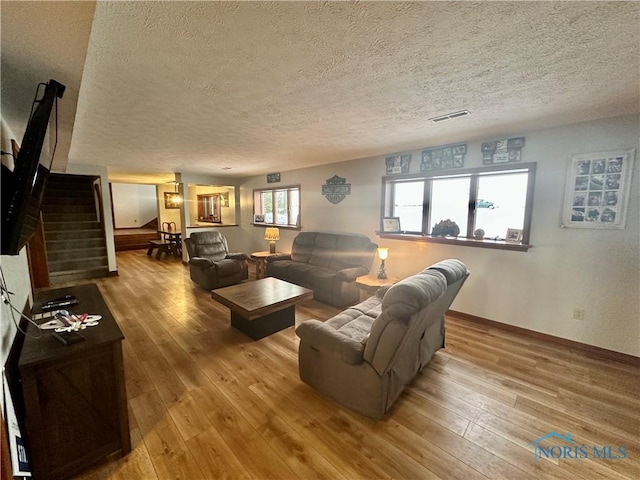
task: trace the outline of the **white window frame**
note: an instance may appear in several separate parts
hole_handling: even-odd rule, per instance
[[[531,222],[533,206],[533,195],[535,182],[536,162],[510,165],[500,165],[452,171],[445,173],[441,171],[417,174],[382,176],[382,194],[380,227],[379,236],[384,237],[442,243],[461,244],[473,246],[522,250],[526,251],[530,246]],[[525,210],[521,242],[517,245],[501,240],[474,240],[473,233],[475,221],[478,184],[478,180],[481,176],[489,174],[512,173],[521,173],[525,171],[528,175]],[[470,177],[470,191],[468,202],[467,225],[459,225],[460,233],[458,237],[453,239],[432,237],[429,233],[431,224],[430,212],[431,184],[434,179],[455,178],[458,177]],[[409,181],[425,181],[422,220],[422,229],[418,231],[402,231],[398,233],[390,234],[384,233],[382,226],[383,217],[395,217],[394,210],[395,187]]]
[[[272,205],[274,209],[272,217],[272,222],[254,223],[257,226],[272,226],[284,228],[299,228],[300,224],[301,204],[301,189],[300,185],[287,186],[270,188],[253,189],[253,209],[254,215],[263,215],[262,202],[262,196],[266,193],[272,195]],[[281,192],[286,190],[287,196],[287,224],[277,223],[276,202],[275,196],[277,192]],[[297,192],[298,196],[298,211],[293,211],[292,207],[291,196],[293,192]]]

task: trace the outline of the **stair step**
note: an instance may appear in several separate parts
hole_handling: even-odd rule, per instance
[[[49,197],[44,195],[42,204],[49,206],[83,205],[91,205],[95,210],[95,205],[92,196],[82,197],[75,196],[55,197]]]
[[[88,229],[86,230],[76,230],[70,231],[66,230],[45,232],[45,236],[48,244],[49,241],[60,240],[93,239],[104,238],[104,235],[101,229]]]
[[[57,261],[49,261],[48,263],[50,272],[56,272],[76,270],[87,270],[100,267],[108,267],[108,260],[106,255],[102,256],[74,259],[68,259]]]
[[[43,214],[49,213],[58,214],[88,213],[94,213],[95,215],[96,210],[95,203],[87,204],[51,204],[43,203],[42,208]]]
[[[82,185],[70,186],[66,188],[62,185],[55,185],[47,184],[43,198],[61,197],[68,198],[66,197],[83,198],[93,198],[93,189],[91,185],[83,186]]]
[[[106,243],[104,237],[98,238],[80,238],[56,240],[51,240],[47,237],[46,245],[48,253],[63,250],[73,249],[96,248],[102,247],[105,248]]]
[[[77,222],[97,222],[97,216],[95,211],[90,213],[79,213],[75,212],[71,213],[65,213],[43,212],[43,220],[45,224],[51,222],[68,222],[72,221]]]
[[[87,184],[91,185],[95,179],[99,177],[81,175],[65,174],[54,173],[49,175],[48,179],[48,183],[59,184],[82,184],[86,185]]]
[[[95,278],[100,278],[108,276],[109,272],[108,267],[100,267],[97,268],[78,270],[61,271],[57,272],[50,272],[50,280],[51,284],[55,284],[71,282],[75,282],[79,280],[83,280]]]
[[[67,248],[47,251],[47,257],[49,262],[56,262],[66,260],[76,260],[100,257],[106,257],[107,253],[105,245],[101,246],[84,248]]]
[[[55,222],[45,221],[44,226],[45,234],[48,234],[49,232],[85,230],[101,230],[101,226],[99,222],[95,221],[63,221]]]

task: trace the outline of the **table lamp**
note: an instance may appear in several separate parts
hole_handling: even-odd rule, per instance
[[[385,269],[385,260],[387,259],[388,255],[389,248],[385,247],[381,247],[376,249],[379,257],[381,260],[381,264],[377,276],[378,279],[387,279],[387,275]]]
[[[270,242],[270,253],[276,253],[276,247],[275,242],[280,239],[279,238],[279,229],[277,228],[266,228],[265,231],[265,236],[264,238]]]

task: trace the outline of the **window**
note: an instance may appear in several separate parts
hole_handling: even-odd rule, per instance
[[[254,224],[258,224],[273,225],[285,227],[295,227],[299,226],[300,207],[300,186],[291,186],[272,189],[262,189],[254,190]]]
[[[441,234],[438,229],[434,232],[435,225],[442,221],[450,220],[459,227],[458,239],[473,239],[475,230],[480,229],[484,230],[484,240],[504,241],[508,229],[523,230],[522,244],[528,244],[535,173],[535,163],[508,166],[495,166],[473,169],[459,170],[449,176],[441,173],[383,177],[383,216],[399,217],[401,232],[405,235],[433,236]]]

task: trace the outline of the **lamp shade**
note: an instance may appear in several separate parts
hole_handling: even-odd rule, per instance
[[[265,240],[274,241],[280,240],[279,239],[279,229],[277,228],[266,228],[265,231]]]
[[[378,255],[381,260],[386,260],[388,256],[389,247],[381,247],[379,248],[377,248]]]

